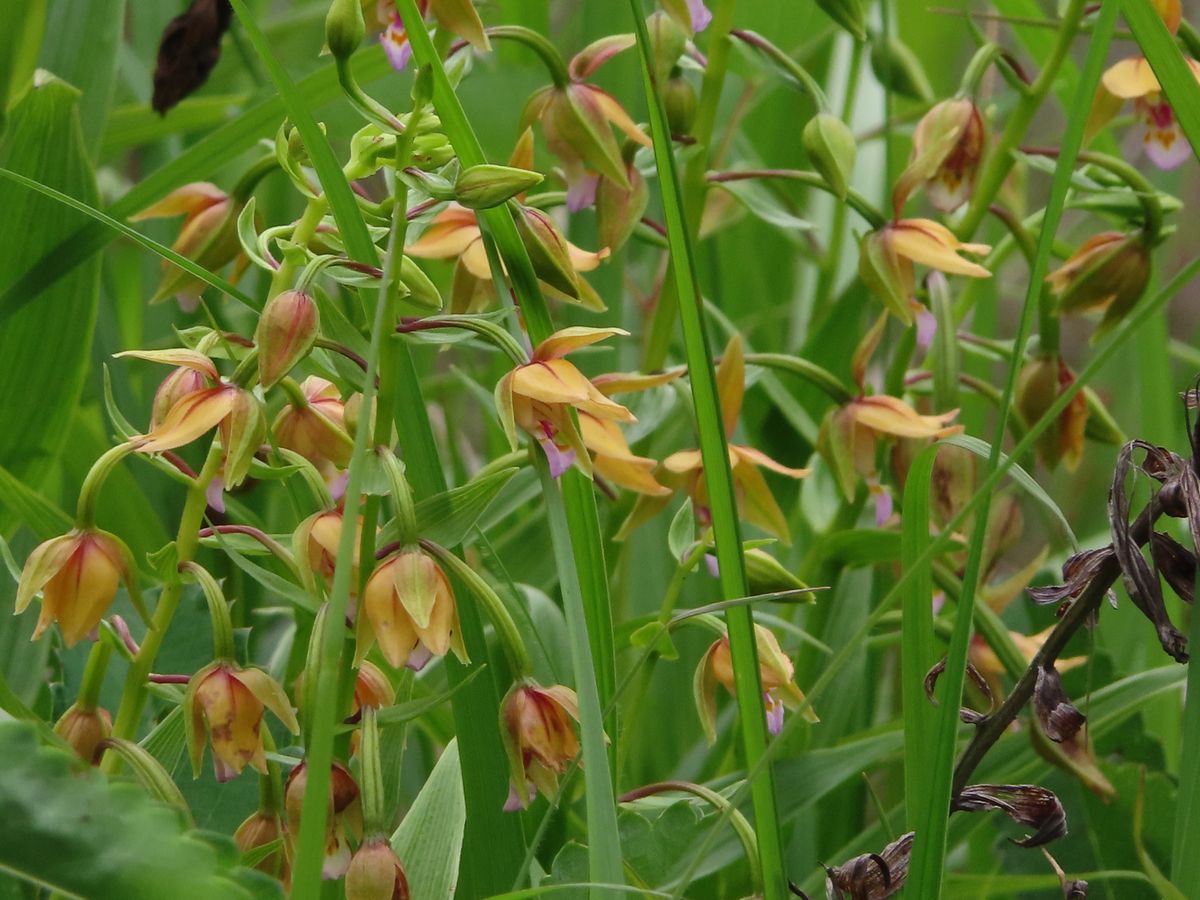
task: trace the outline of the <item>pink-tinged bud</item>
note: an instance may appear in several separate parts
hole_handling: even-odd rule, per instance
[[[266,303],[254,334],[259,353],[259,379],[264,389],[270,388],[291,371],[294,366],[308,355],[319,333],[320,325],[319,311],[312,297],[305,292],[290,290],[279,294]]]
[[[354,442],[347,432],[345,417],[346,408],[335,385],[321,378],[310,376],[301,385],[301,393],[307,402],[303,405],[288,404],[278,415],[273,425],[273,431],[278,444],[299,454],[319,467],[331,465],[336,468],[343,468],[348,465]]]
[[[893,203],[898,214],[911,191],[921,184],[925,185],[928,197],[933,206],[944,212],[951,212],[969,200],[973,193],[985,143],[986,131],[980,111],[970,99],[960,98],[939,102],[920,120],[913,134],[912,160],[898,180],[893,196]]]
[[[1038,421],[1064,390],[1074,382],[1075,376],[1060,357],[1037,358],[1024,366],[1019,375],[1015,393],[1016,410],[1026,429]],[[1054,468],[1061,459],[1072,470],[1077,466],[1082,455],[1088,412],[1087,399],[1083,392],[1078,392],[1059,416],[1057,421],[1043,432],[1037,442],[1037,453],[1048,467]]]
[[[98,764],[103,751],[99,749],[100,742],[111,736],[112,728],[111,716],[108,711],[102,708],[83,709],[77,704],[71,706],[54,726],[54,731],[66,741],[81,759],[93,765]]]
[[[32,639],[38,639],[53,621],[58,621],[66,646],[72,647],[97,626],[114,599],[119,584],[124,581],[132,593],[134,569],[128,547],[115,535],[95,529],[76,529],[66,535],[41,543],[28,557],[19,582],[15,606],[15,613],[22,613],[39,591],[43,596],[42,608]]]
[[[219,782],[227,781],[240,774],[247,764],[264,774],[268,773],[261,730],[264,711],[269,708],[294,735],[300,731],[294,712],[284,690],[263,671],[255,668],[240,668],[228,661],[217,661],[201,669],[189,681],[182,704],[187,742],[194,773],[198,775],[203,754],[206,728],[211,740],[215,772]]]
[[[378,709],[392,705],[395,701],[395,694],[390,681],[382,670],[371,662],[364,660],[357,671],[353,697],[354,710],[357,711],[365,707],[370,707]]]
[[[524,118],[529,119],[531,109],[539,111],[545,137],[552,152],[565,161],[582,162],[598,173],[624,185],[625,173],[621,152],[610,126],[610,122],[616,125],[631,138],[641,143],[647,143],[646,137],[612,96],[588,84],[574,83],[561,87],[552,87],[533,98]]]
[[[352,775],[346,767],[336,761],[332,764],[326,830],[325,855],[322,870],[322,878],[328,880],[339,878],[345,874],[351,862],[351,853],[346,834],[359,815],[359,789]],[[285,808],[289,834],[299,835],[304,796],[307,785],[307,763],[303,762],[289,773],[285,786]]]
[[[545,796],[552,796],[557,788],[557,778],[581,750],[572,720],[579,721],[578,702],[574,691],[561,685],[545,688],[530,682],[513,685],[503,700],[501,710],[501,733],[509,759],[511,780],[522,806],[528,805],[530,782]]]
[[[567,242],[548,215],[540,210],[524,207],[516,218],[518,231],[529,255],[533,267],[539,279],[572,298],[578,298],[578,287],[576,273],[569,252]],[[621,184],[627,184],[627,180],[622,172]]]
[[[293,551],[302,570],[310,571],[322,578],[329,585],[334,573],[343,524],[343,508],[338,508],[317,513],[304,520],[297,528],[293,536]],[[357,523],[357,531],[354,543],[354,566],[351,583],[358,585],[358,552],[362,521],[360,517]]]
[[[624,246],[643,216],[648,203],[648,188],[645,180],[635,167],[631,165],[627,169],[629,188],[625,189],[615,182],[605,178],[599,179],[595,199],[595,204],[598,234],[601,245],[614,252]]]
[[[401,862],[384,837],[379,837],[365,842],[354,855],[345,877],[345,900],[409,900],[410,896],[407,879]]]
[[[211,387],[211,383],[204,374],[192,368],[180,366],[165,377],[156,390],[152,404],[150,424],[152,430],[161,424],[172,407],[186,395]]]
[[[684,54],[690,35],[685,25],[666,11],[660,10],[652,13],[646,18],[646,23],[656,70],[660,79],[664,78],[676,65],[680,57]]]
[[[233,839],[243,855],[280,840],[284,834],[281,819],[276,815],[259,811],[245,819],[234,833]],[[287,883],[290,875],[288,863],[282,844],[256,863],[254,868]]]
[[[1091,237],[1055,271],[1045,278],[1056,296],[1058,312],[1066,314],[1081,313],[1101,310],[1105,313],[1097,333],[1101,334],[1118,324],[1144,294],[1151,275],[1151,260],[1149,249],[1138,235],[1109,231]]]

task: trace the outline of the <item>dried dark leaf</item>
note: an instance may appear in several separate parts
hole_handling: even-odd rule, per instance
[[[223,35],[229,27],[232,17],[232,7],[229,0],[193,0],[187,10],[170,21],[164,29],[159,46],[154,77],[153,110],[164,114],[203,84],[219,60]]]
[[[1064,584],[1029,588],[1029,594],[1036,603],[1046,605],[1078,597],[1114,555],[1111,546],[1083,551],[1068,558],[1063,565]],[[1115,609],[1116,603],[1115,595],[1110,590],[1107,595]]]
[[[1038,668],[1034,699],[1034,708],[1046,737],[1058,743],[1069,740],[1076,734],[1086,721],[1086,717],[1071,703],[1063,688],[1059,672],[1052,665]]]
[[[1196,556],[1168,534],[1156,531],[1152,536],[1150,545],[1154,563],[1156,567],[1177,595],[1186,602],[1190,604],[1194,602],[1194,587],[1196,575]]]
[[[1011,785],[979,784],[966,787],[953,801],[952,807],[954,811],[982,811],[994,809],[1003,811],[1015,821],[1036,828],[1035,832],[1022,839],[1014,839],[1012,843],[1030,849],[1067,835],[1066,813],[1054,792],[1035,785]]]
[[[935,696],[935,689],[937,680],[945,670],[946,658],[942,657],[929,671],[924,680],[924,686],[927,697],[932,704],[937,706],[938,702]],[[968,661],[966,671],[968,676],[981,692],[987,700],[989,713],[994,709],[995,703],[990,686],[982,674]],[[987,713],[983,713],[963,707],[959,713],[961,721],[967,724],[975,724],[986,718]]]
[[[914,833],[908,832],[886,846],[880,854],[870,853],[855,857],[838,867],[826,868],[826,890],[828,900],[883,900],[896,894],[902,889],[907,879]]]
[[[1179,663],[1187,662],[1187,638],[1173,626],[1166,610],[1158,578],[1151,570],[1133,536],[1129,518],[1129,498],[1126,488],[1126,478],[1134,467],[1132,457],[1136,449],[1151,450],[1150,445],[1137,441],[1129,441],[1119,454],[1109,495],[1109,517],[1113,541],[1112,546],[1121,567],[1123,581],[1130,598],[1154,625],[1162,648]]]

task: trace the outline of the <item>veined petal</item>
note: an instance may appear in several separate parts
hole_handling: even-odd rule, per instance
[[[736,460],[735,464],[744,463],[762,467],[779,474],[798,479],[808,476],[812,470],[808,468],[794,468],[785,466],[758,450],[754,448],[737,445],[730,445],[731,454]]]
[[[173,348],[161,350],[132,350],[119,352],[113,355],[117,358],[123,358],[128,357],[180,367],[186,368],[204,375],[213,381],[218,381],[220,377],[215,365],[209,357],[196,351],[182,348]]]
[[[630,423],[635,422],[636,418],[628,408],[614,401],[602,393],[588,382],[588,395],[587,399],[574,404],[578,410],[590,413],[600,418]]]
[[[754,466],[739,465],[733,469],[733,478],[744,517],[748,522],[777,537],[786,544],[790,542],[790,532],[784,515],[760,471]]]
[[[78,547],[81,537],[77,532],[71,533],[48,540],[37,546],[27,559],[22,571],[15,604],[14,615],[24,611],[32,600],[57,573],[62,570]]]
[[[598,453],[593,460],[594,472],[621,487],[642,495],[658,497],[666,497],[672,494],[672,490],[656,481],[652,474],[656,464],[654,460],[640,457],[612,457]]]
[[[586,87],[606,118],[631,140],[644,146],[648,147],[652,146],[652,141],[636,124],[616,99],[606,92],[591,85]]]
[[[629,33],[606,36],[590,44],[574,56],[568,64],[568,72],[572,80],[578,82],[585,81],[608,60],[614,56],[634,46],[636,42],[635,36]]]
[[[670,472],[678,474],[684,474],[701,471],[703,467],[701,452],[697,449],[692,449],[677,452],[664,459],[661,464],[664,469]]]
[[[207,207],[228,199],[228,195],[214,184],[207,182],[194,182],[177,188],[152,205],[129,217],[129,221],[134,222],[150,219],[172,217],[184,214],[192,214]]]
[[[512,371],[512,393],[547,403],[575,403],[586,401],[589,396],[590,383],[568,360],[555,358],[521,366]]]
[[[393,667],[398,668],[404,665],[418,642],[417,634],[408,615],[401,607],[396,597],[391,561],[377,568],[368,580],[362,595],[362,612],[368,616],[376,640],[383,655]]]
[[[439,259],[459,257],[471,243],[480,238],[481,232],[474,214],[470,211],[451,208],[439,214],[425,231],[414,243],[407,246],[405,252],[410,256],[418,258]]]
[[[620,328],[595,328],[583,326],[574,326],[559,330],[538,344],[533,353],[534,361],[545,361],[559,358],[575,350],[598,342],[614,336],[628,336],[629,332]]]
[[[293,708],[283,688],[263,670],[253,667],[235,671],[234,676],[244,685],[265,708],[270,710],[292,734],[299,734],[299,725]]]
[[[583,442],[591,452],[616,459],[634,460],[638,458],[632,452],[620,428],[615,422],[597,417],[586,411],[582,411],[577,414]]]
[[[891,227],[891,236],[895,252],[918,263],[949,273],[982,278],[992,277],[990,271],[978,264],[964,259],[956,253],[960,250],[976,253],[987,253],[990,249],[989,245],[960,243],[948,229],[932,220],[912,219],[902,221]]]
[[[1115,96],[1127,100],[1141,97],[1161,91],[1159,82],[1145,57],[1131,57],[1119,61],[1104,72],[1101,81],[1104,88]]]
[[[729,341],[722,355],[716,374],[716,384],[726,438],[731,437],[736,428],[744,397],[745,372],[743,346],[740,335],[735,334]]]
[[[435,561],[422,552],[405,550],[396,557],[392,568],[394,589],[400,604],[408,614],[418,631],[427,628],[438,596],[439,583]]]
[[[923,416],[902,400],[884,395],[874,395],[857,399],[852,405],[854,418],[857,423],[880,433],[909,438],[939,438],[962,431],[962,425],[952,426],[948,424],[957,414],[957,410],[937,416]]]
[[[135,438],[137,452],[156,453],[177,448],[189,443],[213,428],[230,413],[236,401],[237,389],[229,386],[221,386],[188,394],[175,403],[159,425],[143,438]]]
[[[598,376],[592,379],[593,383],[600,392],[609,396],[617,394],[646,390],[666,384],[678,378],[683,374],[682,369],[652,374],[630,373],[610,373]]]

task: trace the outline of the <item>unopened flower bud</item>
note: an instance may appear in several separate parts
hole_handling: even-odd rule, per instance
[[[77,704],[71,706],[54,726],[54,731],[66,741],[81,759],[94,765],[98,763],[102,753],[98,745],[111,735],[112,729],[111,717],[107,710],[100,708],[84,709]]]
[[[1092,236],[1047,279],[1057,299],[1059,313],[1080,313],[1101,310],[1105,312],[1097,334],[1101,334],[1117,324],[1132,308],[1144,293],[1150,278],[1151,262],[1149,250],[1139,235],[1111,231]]]
[[[161,424],[172,407],[186,395],[211,386],[210,382],[204,374],[194,368],[180,366],[165,377],[156,390],[152,403],[150,422],[152,429]]]
[[[670,132],[674,135],[689,135],[695,120],[698,102],[695,90],[691,83],[677,68],[666,81],[663,90],[663,100]]]
[[[464,169],[455,181],[454,189],[455,199],[462,205],[471,209],[484,209],[498,206],[542,182],[543,176],[538,173],[519,168],[489,164],[481,164]]]
[[[327,880],[341,877],[346,873],[351,861],[351,852],[346,833],[349,819],[358,811],[359,788],[350,772],[342,764],[335,761],[331,764],[328,813],[326,821],[325,854],[322,869],[322,878]],[[292,834],[299,834],[304,796],[307,786],[307,763],[303,762],[289,773],[285,786],[284,800],[288,829]]]
[[[407,879],[401,862],[384,837],[367,840],[354,855],[345,877],[345,900],[409,900],[410,895]]]
[[[837,24],[859,41],[866,40],[865,19],[865,13],[861,0],[817,0],[817,5]]]
[[[809,587],[772,556],[759,548],[749,548],[744,551],[747,576],[752,592],[759,594],[803,590]],[[810,593],[800,596],[808,602],[816,598]]]
[[[857,147],[852,133],[842,120],[829,113],[821,112],[808,121],[802,133],[802,144],[814,168],[825,180],[837,197],[844,199],[849,188],[849,183],[855,162]]]
[[[656,71],[660,78],[671,70],[685,51],[689,35],[684,25],[665,11],[659,9],[646,18],[646,22]]]
[[[250,816],[240,824],[232,837],[243,855],[280,840],[283,834],[282,823],[277,815],[259,811]],[[255,869],[280,879],[286,881],[288,866],[283,848],[279,846],[264,857],[255,865]]]
[[[871,42],[870,62],[873,71],[879,82],[901,96],[927,101],[933,97],[933,89],[916,54],[898,38],[892,37],[885,39],[878,37]]]
[[[345,405],[336,386],[327,380],[311,375],[301,385],[301,392],[306,402],[301,405],[287,405],[278,415],[272,427],[278,445],[298,453],[318,467],[344,468],[348,463],[354,443],[345,426]]]
[[[523,206],[516,218],[517,228],[538,278],[572,298],[578,298],[578,289],[574,265],[571,260],[566,240],[547,214],[543,211]],[[622,182],[626,181],[623,173]]]
[[[327,46],[334,57],[340,60],[348,59],[360,45],[365,35],[365,24],[361,3],[357,0],[333,0],[326,17],[325,26]]]
[[[1075,381],[1074,375],[1060,357],[1050,356],[1032,360],[1023,367],[1018,377],[1015,394],[1016,411],[1027,429],[1040,419],[1063,391]],[[1048,467],[1052,468],[1063,459],[1073,470],[1081,458],[1088,413],[1087,399],[1080,391],[1059,415],[1057,421],[1043,432],[1037,442],[1038,454]]]
[[[259,353],[259,379],[264,389],[272,387],[309,353],[319,333],[320,319],[317,305],[308,293],[289,289],[269,300],[262,312],[255,333],[255,340]]]

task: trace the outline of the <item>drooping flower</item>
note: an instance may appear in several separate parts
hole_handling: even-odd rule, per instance
[[[574,463],[590,477],[592,470],[591,458],[582,436],[573,423],[570,412],[574,409],[605,421],[632,422],[636,419],[627,408],[608,398],[565,357],[568,353],[615,335],[628,335],[623,329],[571,327],[556,332],[535,347],[530,362],[517,367],[502,377],[495,389],[496,406],[502,427],[514,450],[517,446],[517,426],[526,431],[541,445],[550,463],[552,474],[557,478]]]
[[[1177,121],[1170,105],[1163,97],[1161,87],[1147,60],[1141,55],[1120,60],[1103,73],[1087,125],[1087,135],[1094,135],[1115,116],[1126,101],[1134,100],[1135,114],[1143,129],[1141,141],[1147,156],[1155,165],[1164,170],[1174,169],[1191,156],[1192,150]],[[1180,0],[1157,0],[1153,4],[1170,32],[1174,35],[1183,19]],[[1185,60],[1195,78],[1200,82],[1200,62],[1190,58]]]
[[[277,416],[272,426],[272,431],[279,446],[292,450],[311,462],[327,476],[331,475],[333,470],[345,468],[348,464],[354,443],[346,428],[346,406],[336,385],[318,376],[309,376],[300,384],[300,396],[289,395],[289,402]]]
[[[786,542],[791,539],[786,519],[759,468],[795,479],[806,477],[811,470],[785,466],[758,450],[747,446],[728,443],[729,460],[739,515],[750,523]],[[711,524],[710,505],[702,455],[698,448],[676,452],[663,460],[656,473],[661,482],[675,491],[682,491],[691,499],[698,524],[706,528]],[[744,397],[745,385],[744,353],[740,336],[735,335],[726,347],[717,370],[717,386],[727,441],[736,430]],[[667,497],[663,495],[642,495],[619,531],[618,537],[622,539],[664,507]]]
[[[1060,356],[1043,356],[1028,362],[1020,371],[1015,392],[1015,408],[1025,427],[1030,428],[1075,380],[1075,375]],[[1087,398],[1080,390],[1058,416],[1053,426],[1044,430],[1037,443],[1038,454],[1048,467],[1054,468],[1061,459],[1070,471],[1075,471],[1083,454],[1085,431],[1089,414]]]
[[[968,200],[972,195],[983,152],[986,134],[983,119],[977,106],[968,98],[956,98],[938,103],[923,116],[913,134],[912,159],[895,184],[893,199],[895,214],[899,216],[910,193],[918,186],[924,185],[929,199],[934,207],[944,212],[952,212]]]
[[[340,505],[334,509],[321,511],[310,516],[300,523],[293,535],[293,552],[301,570],[320,576],[327,585],[331,584],[336,564],[344,520],[344,508]],[[353,593],[358,583],[359,552],[362,521],[361,515],[356,522],[356,531],[351,582]]]
[[[914,307],[921,308],[915,299],[916,286],[913,263],[918,263],[941,272],[979,278],[992,277],[986,268],[959,256],[960,251],[986,255],[991,249],[990,245],[960,242],[948,228],[933,220],[915,218],[897,220],[865,235],[860,246],[859,273],[864,283],[884,304],[887,309],[908,325],[914,321]]]
[[[652,474],[658,464],[656,460],[634,455],[620,426],[613,420],[599,417],[585,411],[577,410],[581,436],[584,444],[592,456],[593,471],[598,475],[621,487],[643,495],[670,496],[672,489],[660,484]],[[649,375],[613,373],[592,378],[592,384],[605,396],[645,390],[665,384],[679,376],[679,371]]]
[[[457,314],[475,312],[494,304],[495,296],[492,275],[476,213],[453,202],[436,216],[417,241],[405,248],[409,256],[422,259],[456,259],[450,311]],[[561,249],[574,275],[575,295],[546,280],[544,271],[538,271],[543,291],[549,296],[568,302],[574,302],[593,310],[602,311],[605,307],[601,299],[580,274],[594,270],[610,255],[607,247],[595,252],[583,250],[559,236],[554,243],[561,243]],[[539,224],[547,222],[543,214],[538,214]]]
[[[269,675],[257,668],[242,668],[227,660],[217,660],[197,672],[189,681],[182,704],[188,747],[194,774],[198,777],[203,755],[205,732],[209,735],[217,781],[225,782],[240,774],[247,764],[263,774],[268,773],[261,730],[264,710],[268,709],[294,734],[299,734],[299,726],[285,692]]]
[[[76,528],[67,534],[45,541],[33,550],[25,563],[18,586],[14,613],[21,614],[38,593],[42,593],[42,607],[32,638],[38,640],[52,622],[58,621],[65,645],[71,648],[96,627],[111,604],[122,581],[133,594],[136,569],[127,546],[116,535],[94,528]]]
[[[178,188],[156,203],[130,217],[130,222],[185,215],[183,227],[170,249],[208,270],[218,271],[237,259],[233,277],[235,281],[248,262],[241,252],[235,224],[242,207],[225,192],[208,182],[195,182]],[[198,305],[206,283],[164,259],[162,264],[163,276],[150,302],[155,303],[174,295],[183,311],[193,311]]]
[[[409,900],[410,894],[407,878],[402,864],[385,837],[379,836],[365,841],[355,853],[345,876],[345,900]]]
[[[1104,311],[1104,316],[1095,335],[1100,336],[1120,322],[1145,292],[1151,273],[1151,252],[1142,236],[1114,231],[1106,231],[1089,238],[1056,270],[1046,277],[1056,298],[1057,311],[1064,314]]]
[[[451,650],[462,663],[468,661],[462,638],[454,592],[445,573],[433,557],[418,547],[405,548],[382,562],[371,575],[363,591],[360,624],[360,656],[375,640],[390,664],[397,668],[406,665],[418,670],[433,656],[443,656]]]
[[[777,735],[783,728],[784,709],[796,710],[805,704],[805,696],[794,681],[794,667],[790,659],[784,654],[773,633],[761,625],[755,624],[755,639],[769,732]],[[729,637],[723,636],[709,646],[697,667],[693,684],[694,698],[705,734],[710,744],[716,741],[716,686],[721,683],[731,695],[736,691]],[[811,707],[805,707],[802,714],[807,722],[816,723],[819,719]]]
[[[557,789],[558,777],[580,752],[580,745],[572,720],[579,722],[578,700],[574,691],[561,685],[543,687],[532,682],[515,684],[503,700],[501,708],[501,734],[509,760],[512,785],[518,805],[523,808],[530,802],[530,784],[544,796],[551,797]]]
[[[349,770],[335,760],[330,767],[329,801],[326,818],[325,853],[322,868],[322,879],[329,880],[340,878],[346,874],[352,860],[349,834],[361,832],[361,809],[359,788]],[[285,782],[284,801],[289,839],[293,841],[300,832],[303,801],[307,786],[307,761],[292,769]]]
[[[268,301],[261,314],[255,332],[255,343],[259,352],[260,382],[265,390],[274,385],[310,352],[319,333],[320,319],[316,303],[307,292],[287,289]]]
[[[647,147],[651,146],[651,141],[612,95],[586,81],[609,59],[635,44],[633,35],[625,34],[602,38],[586,47],[572,58],[567,68],[569,80],[562,84],[550,85],[534,93],[527,102],[521,116],[521,128],[540,121],[545,139],[552,153],[562,162],[568,185],[568,208],[574,212],[591,204],[595,185],[594,174],[611,179],[622,188],[629,189],[627,169],[612,129],[613,125],[630,140]]]
[[[439,25],[471,44],[477,51],[484,52],[490,51],[490,43],[483,25],[471,0],[417,0],[418,9],[423,17],[431,12]],[[394,0],[369,0],[377,9],[376,19],[382,28],[380,40],[389,61],[398,72],[404,70],[411,58],[412,50],[402,21],[395,7]]]

